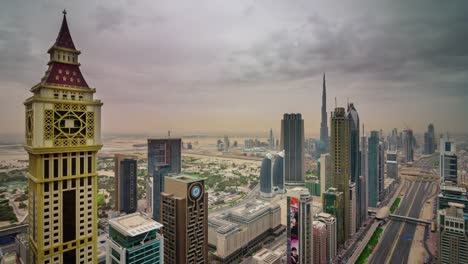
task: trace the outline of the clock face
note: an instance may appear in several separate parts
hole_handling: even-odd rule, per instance
[[[64,113],[59,119],[57,124],[59,132],[63,135],[67,137],[84,137],[84,131],[86,127],[86,122],[85,117],[83,113],[71,112],[67,112],[69,113]]]
[[[191,191],[191,193],[192,197],[196,199],[197,198],[199,197],[201,193],[201,189],[200,186],[194,186]]]

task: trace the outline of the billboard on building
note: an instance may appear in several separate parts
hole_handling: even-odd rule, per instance
[[[288,246],[287,250],[289,261],[288,263],[293,264],[299,263],[299,204],[299,199],[295,197],[288,197],[287,202],[287,236],[288,234],[287,241],[287,246]]]

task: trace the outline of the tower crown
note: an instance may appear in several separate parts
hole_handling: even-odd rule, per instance
[[[76,50],[69,30],[67,21],[66,16],[67,13],[65,9],[63,12],[63,18],[61,27],[58,35],[56,41],[53,46],[63,48],[74,50]]]

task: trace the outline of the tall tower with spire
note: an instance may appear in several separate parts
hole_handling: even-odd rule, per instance
[[[329,138],[327,121],[326,100],[326,83],[325,72],[323,75],[323,86],[322,99],[321,118],[320,139],[325,145],[325,147],[324,152],[328,152],[329,146]]]
[[[100,114],[102,102],[93,98],[96,90],[88,86],[81,72],[78,58],[80,51],[76,49],[69,31],[66,14],[64,10],[62,24],[56,41],[48,51],[50,55],[47,71],[38,84],[31,88],[32,96],[25,101],[26,115],[25,149],[29,155],[28,189],[29,193],[29,225],[28,229],[29,243],[29,259],[31,263],[97,263],[97,185],[96,156],[102,146],[100,132]]]

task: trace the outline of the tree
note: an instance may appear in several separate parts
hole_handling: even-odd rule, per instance
[[[19,208],[22,209],[27,207],[27,205],[25,203],[21,202],[19,204]]]

